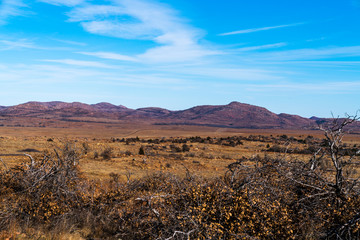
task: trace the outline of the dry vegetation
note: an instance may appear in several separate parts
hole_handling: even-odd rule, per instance
[[[325,136],[298,133],[288,134],[276,134],[269,132],[262,134],[226,134],[211,136],[155,137],[78,137],[32,137],[6,136],[0,138],[1,171],[0,176],[0,238],[19,239],[309,239],[359,239],[360,235],[360,188],[358,183],[359,171],[359,136],[343,139],[343,128],[353,120],[345,119],[323,127]]]

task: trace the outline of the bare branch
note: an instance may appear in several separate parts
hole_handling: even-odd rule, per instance
[[[187,237],[188,240],[190,240],[190,234],[194,232],[196,230],[194,229],[190,230],[189,232],[175,231],[173,235],[171,237],[164,239],[166,240],[170,240],[175,238],[177,236],[175,235],[181,234]]]
[[[0,154],[0,156],[24,156],[29,157],[29,158],[31,162],[31,166],[32,168],[35,164],[35,162],[32,156],[28,154],[24,154],[26,153],[22,154]]]
[[[8,168],[4,161],[0,158],[0,160],[4,166],[7,171],[8,169]]]

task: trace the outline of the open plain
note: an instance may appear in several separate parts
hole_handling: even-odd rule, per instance
[[[192,126],[148,126],[144,127],[132,125],[93,124],[79,127],[73,126],[68,128],[34,127],[0,127],[0,155],[26,153],[38,159],[43,158],[44,154],[51,154],[69,144],[79,155],[79,166],[85,176],[93,180],[107,180],[112,173],[119,174],[124,181],[129,173],[133,179],[152,174],[159,171],[169,172],[183,176],[188,170],[195,174],[207,177],[223,175],[229,164],[243,157],[247,158],[259,155],[279,156],[290,159],[295,157],[308,161],[317,150],[313,147],[308,151],[299,151],[308,149],[315,141],[318,145],[324,137],[323,131],[317,130],[239,129]],[[10,167],[29,161],[27,156],[2,156],[3,162]],[[344,141],[350,148],[360,146],[360,134],[346,134]],[[139,148],[144,148],[144,154],[139,154]],[[107,152],[106,157],[101,155]],[[187,148],[183,149],[184,144]]]

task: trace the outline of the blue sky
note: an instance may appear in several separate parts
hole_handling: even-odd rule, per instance
[[[218,105],[236,101],[265,107],[276,113],[284,112],[308,117],[312,116],[329,117],[331,113],[342,116],[346,113],[353,114],[360,108],[360,0],[301,0],[273,0],[254,0],[250,1],[236,0],[106,0],[102,1],[76,0],[1,0],[0,8],[0,105],[12,105],[30,101],[78,101],[87,103],[108,102],[133,108],[156,106],[176,110],[204,104]]]

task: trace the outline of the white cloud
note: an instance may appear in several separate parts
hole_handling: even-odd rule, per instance
[[[125,14],[124,8],[119,6],[107,5],[86,5],[84,6],[72,9],[68,14],[69,18],[69,21],[77,22],[86,21],[91,21],[96,20],[100,18]]]
[[[80,46],[86,46],[87,44],[83,42],[74,41],[61,39],[51,38],[51,40],[52,40],[66,44]]]
[[[90,56],[94,56],[99,58],[108,59],[123,61],[138,61],[136,58],[125,55],[117,54],[118,53],[104,52],[79,52],[77,53]]]
[[[76,66],[57,64],[6,64],[0,73],[0,85],[5,83],[12,84],[17,87],[25,86],[29,87],[33,87],[41,89],[45,85],[59,83],[63,83],[70,84],[80,82],[85,82],[91,80],[97,79],[101,79],[104,75],[104,71],[100,71],[103,69],[97,68],[80,68]]]
[[[8,50],[22,48],[27,48],[34,49],[38,48],[36,45],[31,42],[30,42],[26,39],[21,39],[12,41],[8,40],[0,40],[0,50]]]
[[[8,19],[9,18],[15,16],[22,16],[28,13],[22,9],[26,7],[26,6],[22,0],[3,0],[0,5],[0,25],[6,24]]]
[[[248,29],[235,31],[223,33],[219,34],[219,36],[225,36],[230,35],[243,34],[256,32],[269,30],[281,28],[297,26],[299,25],[306,24],[304,23],[293,23],[295,24],[291,24],[281,25],[273,26],[257,28]]]
[[[320,65],[329,65],[333,67],[338,67],[351,66],[355,66],[360,65],[360,61],[342,61],[324,60],[325,61],[317,60],[312,60],[314,61],[308,60],[310,61],[293,61],[293,63],[299,64],[297,63],[303,64]]]
[[[25,49],[29,49],[46,50],[65,50],[68,48],[62,47],[47,47],[38,45],[31,40],[29,39],[16,39],[12,38],[14,39],[6,39],[0,40],[0,51]]]
[[[50,62],[64,64],[75,66],[86,67],[104,68],[114,68],[116,67],[112,66],[99,62],[89,61],[83,61],[71,59],[61,59],[57,60],[41,60],[45,62]]]
[[[259,50],[275,48],[284,47],[282,46],[287,46],[287,43],[281,42],[283,43],[270,44],[262,45],[258,46],[246,47],[235,49],[235,51],[240,52],[250,51]]]
[[[86,2],[86,0],[39,0],[37,1],[42,2],[54,5],[60,6],[62,5],[71,7],[74,6],[79,5]]]
[[[215,51],[207,50],[203,48],[195,46],[168,45],[165,45],[147,50],[145,53],[138,56],[140,60],[146,63],[148,62],[155,63],[160,63],[181,62],[192,61],[203,57],[211,55],[220,54],[219,52]]]
[[[247,85],[247,90],[252,91],[268,92],[269,91],[285,91],[283,92],[294,91],[298,92],[301,91],[311,92],[313,91],[319,94],[325,94],[334,91],[338,93],[341,91],[351,92],[355,92],[360,90],[360,81],[355,82],[327,82],[326,84],[322,83],[292,83],[274,84],[270,84],[258,85],[260,84],[252,85]]]
[[[98,21],[82,22],[81,24],[84,29],[90,33],[114,37],[128,39],[133,39],[150,40],[155,38],[158,32],[150,27],[140,23],[120,23],[114,20],[106,20],[102,21]]]
[[[143,87],[144,83],[148,88],[152,85],[159,85],[156,87],[163,85],[171,86],[172,85],[187,85],[190,83],[182,79],[176,77],[164,76],[160,74],[124,74],[120,76],[109,76],[103,79],[109,81],[109,83],[115,84],[119,84],[121,85],[125,83],[127,84],[136,85]]]
[[[345,57],[360,56],[360,46],[351,46],[347,47],[331,47],[315,49],[301,49],[282,51],[277,51],[269,52],[264,54],[254,55],[254,57],[259,59],[277,61],[306,60],[325,59],[332,58]]]
[[[214,51],[199,43],[204,33],[200,30],[193,27],[185,23],[184,19],[180,18],[176,12],[166,5],[155,1],[139,0],[112,0],[109,5],[96,5],[88,3],[83,5],[74,7],[68,14],[70,22],[79,22],[84,29],[90,33],[126,39],[145,40],[151,40],[159,45],[149,49],[142,54],[134,56],[118,59],[123,60],[137,59],[145,63],[174,62],[185,62],[220,53],[219,51]]]
[[[231,80],[232,83],[233,80],[238,81],[260,81],[279,80],[283,78],[277,74],[279,73],[274,71],[270,71],[257,68],[253,68],[249,67],[247,68],[243,68],[231,66],[221,66],[223,67],[212,66],[211,69],[198,67],[192,68],[183,68],[178,70],[180,75],[185,73],[194,76],[195,79],[200,78],[211,79],[216,78],[214,79]],[[176,72],[175,68],[171,71]]]
[[[326,37],[319,37],[321,38],[317,38],[305,40],[307,42],[313,42],[318,41],[322,41],[326,39]]]
[[[166,74],[155,73],[144,71],[145,72],[134,71],[134,69],[124,68],[115,68],[110,71],[97,68],[98,64],[94,62],[86,62],[70,60],[49,61],[45,59],[45,62],[54,63],[57,64],[31,64],[27,65],[23,64],[14,64],[0,65],[0,80],[1,78],[0,85],[2,88],[4,84],[10,84],[22,86],[26,86],[29,84],[32,86],[41,86],[49,84],[63,83],[70,84],[82,84],[85,88],[90,84],[96,84],[95,91],[99,88],[99,83],[111,86],[113,88],[119,86],[127,86],[144,88],[155,87],[159,88],[183,87],[190,86],[189,82],[179,77]]]

